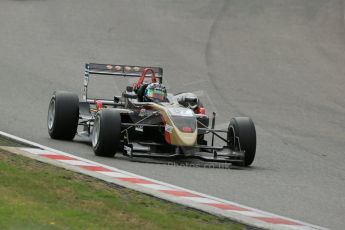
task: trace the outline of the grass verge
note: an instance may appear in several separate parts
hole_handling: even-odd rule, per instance
[[[12,154],[0,149],[0,229],[110,229],[228,229],[232,230],[245,229],[243,225],[235,224],[226,219],[224,219],[161,200],[124,188],[115,186],[96,179],[33,160],[22,156]]]

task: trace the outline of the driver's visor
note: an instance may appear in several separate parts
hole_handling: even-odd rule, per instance
[[[148,89],[147,92],[147,96],[151,98],[157,99],[162,101],[165,100],[165,93],[159,90],[152,89]]]

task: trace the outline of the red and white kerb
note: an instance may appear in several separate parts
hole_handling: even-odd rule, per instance
[[[147,189],[151,189],[159,193],[171,196],[178,199],[194,202],[203,205],[215,208],[225,213],[231,212],[239,214],[265,223],[283,227],[284,225],[284,229],[320,229],[310,225],[310,226],[302,222],[279,216],[258,210],[229,201],[222,202],[209,196],[181,188],[177,189],[174,185],[169,186],[168,184],[147,178],[103,165],[84,159],[70,155],[34,148],[20,148],[29,153],[45,158],[76,167],[83,170],[95,172],[109,177],[114,179],[114,184],[118,180],[141,186]]]

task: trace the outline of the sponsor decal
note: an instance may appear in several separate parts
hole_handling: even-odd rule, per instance
[[[172,116],[179,116],[192,117],[194,116],[194,112],[190,109],[186,108],[175,107],[173,108],[168,108],[169,111]]]
[[[143,117],[146,116],[147,112],[146,114],[146,109],[142,108],[139,113],[138,115],[139,117]]]
[[[173,129],[173,126],[171,126],[167,124],[165,126],[165,131],[169,133],[172,133]]]
[[[143,126],[136,126],[135,129],[136,131],[143,132]]]
[[[127,155],[132,156],[133,149],[132,146],[124,145],[124,151],[125,151]]]

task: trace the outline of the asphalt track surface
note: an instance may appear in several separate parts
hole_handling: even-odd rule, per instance
[[[51,147],[128,171],[278,214],[334,229],[343,229],[345,224],[345,153],[345,47],[344,2],[339,0],[248,0],[226,1],[146,1],[142,0],[130,1],[53,0],[17,1],[0,0],[0,86],[1,130]],[[48,104],[53,91],[59,89],[81,93],[83,66],[85,62],[114,63],[162,66],[169,91],[193,91],[198,93],[204,101],[209,112],[217,110],[219,127],[224,127],[233,116],[251,116],[255,122],[258,136],[257,156],[252,167],[244,169],[230,169],[172,166],[162,164],[140,163],[118,158],[110,159],[95,157],[90,146],[79,142],[65,142],[48,139],[46,120]],[[102,92],[107,86],[97,86],[96,90]]]

